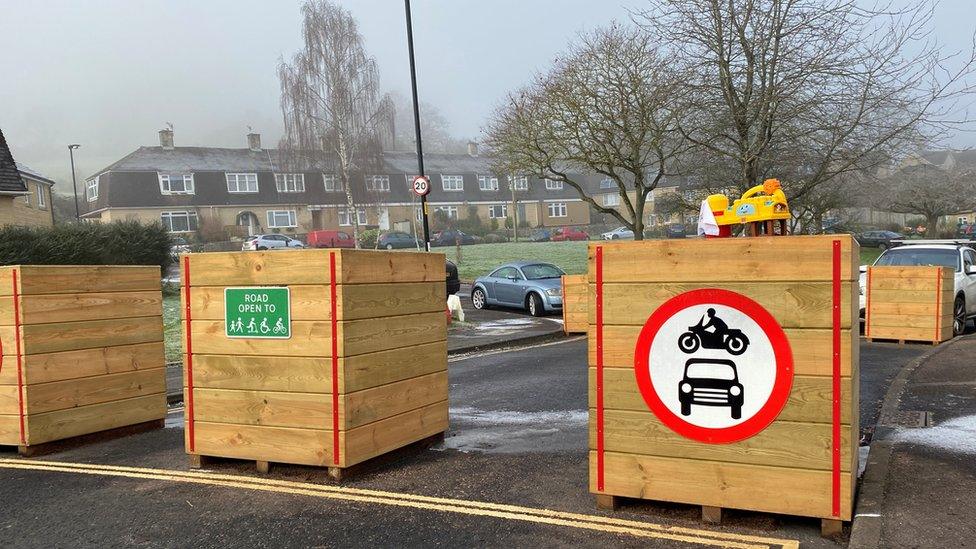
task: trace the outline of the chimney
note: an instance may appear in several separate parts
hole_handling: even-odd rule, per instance
[[[467,143],[468,154],[473,157],[478,157],[478,144],[472,140]]]
[[[159,138],[160,146],[165,150],[174,150],[174,133],[172,129],[164,129],[159,131]]]
[[[261,143],[261,138],[260,134],[251,132],[247,134],[247,140],[249,149],[254,152],[259,152],[262,150]]]

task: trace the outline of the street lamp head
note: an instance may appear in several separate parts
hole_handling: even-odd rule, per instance
[[[69,150],[73,150],[78,148],[82,145],[78,144],[69,144],[68,146]]]

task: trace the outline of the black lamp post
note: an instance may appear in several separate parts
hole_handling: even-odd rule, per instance
[[[426,176],[424,165],[418,95],[413,40],[410,0],[405,0],[406,25],[411,79],[413,104],[418,161],[418,175]],[[422,194],[421,199],[422,220],[425,246],[425,251],[430,252],[429,221],[427,207],[427,196]]]
[[[75,169],[73,157],[73,151],[78,148],[80,148],[80,144],[68,144],[69,155],[71,160],[72,177],[74,200],[76,212],[76,220],[80,220],[80,212],[78,200],[78,195],[77,190]]]

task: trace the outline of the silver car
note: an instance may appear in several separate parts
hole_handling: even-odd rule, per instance
[[[502,306],[526,309],[534,316],[541,316],[548,312],[562,311],[562,300],[561,277],[566,273],[552,264],[532,261],[517,261],[499,266],[488,275],[475,280],[471,295],[472,303],[476,309],[484,309],[490,306]]]
[[[275,249],[300,249],[306,247],[301,241],[279,234],[269,234],[267,235],[257,235],[250,237],[242,244],[242,251],[268,250]]]

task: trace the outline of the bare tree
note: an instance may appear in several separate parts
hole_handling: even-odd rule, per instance
[[[384,142],[392,139],[393,107],[389,97],[380,97],[378,71],[374,59],[367,55],[356,21],[348,11],[326,0],[307,0],[302,8],[304,19],[303,28],[304,48],[289,62],[282,60],[278,67],[285,132],[279,147],[282,163],[306,170],[310,166],[332,170],[341,182],[346,195],[346,207],[352,222],[354,234],[358,247],[360,228],[357,212],[357,198],[370,195],[363,188],[362,178],[369,168],[381,165]]]
[[[875,182],[875,196],[890,210],[897,213],[913,214],[925,217],[927,233],[931,235],[937,234],[938,221],[944,216],[956,213],[973,211],[976,206],[976,171],[970,168],[945,169],[926,163],[922,163],[904,167],[890,175]]]
[[[684,152],[685,145],[678,131],[681,112],[677,107],[681,75],[672,70],[672,63],[660,54],[651,36],[641,30],[613,25],[584,36],[563,55],[548,72],[537,76],[529,86],[509,95],[507,102],[495,112],[486,129],[488,149],[496,161],[496,172],[511,174],[531,174],[560,181],[574,188],[583,200],[598,212],[611,215],[633,231],[637,239],[643,238],[645,208],[648,196],[668,173],[669,165]],[[596,200],[582,174],[596,174],[613,181],[620,198],[620,208],[608,207]]]
[[[857,0],[650,0],[650,8],[634,14],[634,19],[649,32],[660,36],[671,59],[688,69],[689,79],[681,97],[686,98],[691,116],[683,120],[680,129],[701,155],[728,160],[734,169],[725,176],[742,191],[769,177],[780,177],[791,200],[802,200],[820,185],[849,172],[868,172],[913,146],[921,136],[938,138],[953,127],[957,101],[972,90],[965,78],[973,73],[973,51],[963,55],[944,54],[931,35],[932,5],[925,3],[899,11],[867,8]]]
[[[449,121],[437,107],[429,103],[420,102],[420,109],[424,152],[440,153],[463,154],[467,152],[467,139],[456,137],[452,134]],[[412,102],[410,98],[398,92],[393,91],[389,95],[395,107],[395,145],[398,150],[415,150],[415,134]]]

